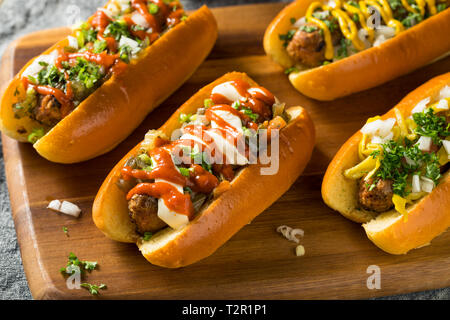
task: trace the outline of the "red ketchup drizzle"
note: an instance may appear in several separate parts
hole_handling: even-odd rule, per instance
[[[153,183],[141,183],[137,185],[132,189],[128,193],[126,198],[128,201],[136,194],[145,194],[157,198],[162,198],[168,208],[180,214],[183,214],[189,217],[189,219],[192,219],[194,214],[194,210],[192,202],[188,194],[180,193],[178,189],[174,186],[168,183],[164,182],[157,182]]]
[[[149,154],[155,161],[155,166],[153,170],[149,172],[148,171],[133,169],[127,165],[121,170],[122,176],[125,180],[129,180],[133,178],[144,180],[163,179],[182,186],[191,188],[194,192],[209,193],[220,183],[215,176],[198,165],[192,164],[193,169],[190,173],[189,178],[182,175],[176,168],[173,163],[170,152],[166,149],[171,149],[173,142],[162,147],[158,147],[150,151]],[[165,199],[166,206],[171,210],[181,214],[186,214],[187,210],[182,210],[174,204],[183,201],[180,199],[171,201],[166,201],[166,197],[158,195],[154,197]],[[143,189],[135,187],[128,193],[127,201],[135,194],[140,194]],[[143,185],[156,185],[158,186],[147,187],[162,193],[168,190],[159,190],[159,183],[144,183]],[[187,197],[192,205],[189,195],[179,193],[171,193],[171,198],[176,199],[174,198]],[[152,196],[152,194],[144,193]]]
[[[206,118],[210,121],[214,121],[219,127],[224,128],[233,132],[238,133],[238,131],[224,120],[218,116],[212,111],[220,110],[232,113],[234,115],[239,117],[246,127],[252,129],[257,130],[258,126],[256,123],[252,122],[251,118],[247,115],[233,108],[227,104],[218,104],[220,105],[215,105],[207,109],[205,114]]]
[[[230,82],[235,87],[238,92],[243,98],[240,102],[242,105],[252,110],[252,112],[258,114],[261,118],[266,120],[270,119],[272,114],[271,107],[275,102],[275,99],[272,93],[271,93],[266,89],[262,87],[252,87],[246,82],[242,80],[238,79]],[[211,95],[211,98],[214,104],[230,104],[234,101],[231,101],[221,94],[216,93]]]
[[[131,3],[132,7],[138,11],[145,19],[154,33],[155,32],[160,33],[161,29],[153,15],[149,13],[146,3],[142,0],[132,0]]]
[[[35,89],[39,94],[44,95],[50,95],[54,96],[57,101],[61,104],[61,115],[64,117],[68,115],[71,111],[73,109],[73,105],[71,100],[70,99],[62,90],[55,88],[54,88],[47,86],[42,86],[38,85],[40,86],[35,86]]]
[[[94,15],[90,23],[95,29],[96,27],[98,31],[97,36],[98,40],[105,41],[107,42],[108,49],[112,52],[116,52],[117,48],[117,44],[116,40],[112,37],[104,37],[104,32],[106,28],[111,21],[111,19],[106,15],[104,11],[100,10],[98,10]]]

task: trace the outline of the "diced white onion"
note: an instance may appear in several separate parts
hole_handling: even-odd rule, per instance
[[[47,208],[50,209],[57,211],[59,211],[61,207],[61,201],[59,200],[53,200],[48,204]]]
[[[439,95],[438,99],[443,99],[450,98],[450,87],[447,85],[441,89]]]
[[[435,186],[433,181],[431,179],[424,177],[420,177],[421,183],[421,190],[428,193],[431,193]]]
[[[147,21],[144,16],[139,13],[140,12],[134,11],[131,16],[131,20],[136,24],[143,27],[144,28],[148,28],[149,26],[148,22]]]
[[[22,77],[26,77],[30,76],[37,77],[37,74],[45,67],[39,64],[41,62],[47,63],[49,65],[55,64],[53,63],[58,55],[58,54],[56,50],[55,50],[50,53],[51,54],[38,56],[27,68],[22,74]]]
[[[421,192],[421,190],[420,177],[417,175],[413,175],[412,180],[412,192],[415,193]]]
[[[376,144],[382,144],[384,143],[384,139],[380,138],[382,137],[377,136],[373,136],[371,140],[371,143]]]
[[[421,136],[417,142],[416,144],[418,145],[419,150],[429,152],[431,147],[432,141],[431,137],[423,136]]]
[[[69,36],[67,37],[68,41],[68,46],[75,49],[78,49],[78,41],[75,37],[71,36]]]
[[[140,51],[141,49],[138,42],[132,39],[125,36],[121,36],[119,44],[119,47],[121,47],[125,45],[130,47],[133,55]]]
[[[375,38],[374,44],[373,42],[373,47],[376,47],[380,45],[386,41],[387,40],[384,35],[380,34],[382,35],[380,35]]]
[[[448,110],[449,109],[448,102],[446,99],[440,99],[435,107],[437,111],[439,111]]]
[[[293,27],[298,28],[302,27],[301,26],[306,24],[306,19],[307,18],[303,17],[299,19],[293,24]]]
[[[81,209],[76,205],[72,203],[67,201],[63,201],[61,204],[60,212],[62,213],[76,217],[77,217],[80,215],[81,211]]]
[[[443,140],[442,142],[445,150],[447,153],[450,159],[450,141],[448,140]]]
[[[381,138],[386,138],[391,132],[392,128],[394,125],[397,119],[391,118],[384,120],[379,119],[371,122],[364,125],[360,131],[365,134],[373,135],[374,136],[378,136]]]
[[[411,113],[420,113],[424,111],[427,105],[430,101],[430,97],[429,97],[422,100],[418,103],[416,105],[412,110]]]
[[[47,208],[72,216],[77,217],[81,214],[81,209],[76,205],[72,203],[67,201],[53,200],[48,204]]]
[[[242,97],[234,85],[229,81],[230,82],[225,82],[214,87],[212,91],[212,94],[219,94],[223,96],[229,100],[229,101],[234,102],[239,100],[244,97]]]

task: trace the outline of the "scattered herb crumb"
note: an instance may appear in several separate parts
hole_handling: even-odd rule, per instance
[[[63,231],[67,237],[69,237],[68,230],[68,228],[64,226],[63,227]]]
[[[89,290],[90,294],[94,295],[98,295],[100,289],[103,290],[107,288],[107,287],[105,284],[95,285],[88,283],[82,283],[80,286]]]
[[[150,232],[145,232],[144,235],[143,240],[146,241],[150,240],[150,238],[151,238],[153,234]]]
[[[60,269],[61,273],[72,274],[75,272],[74,267],[79,267],[81,271],[82,273],[84,268],[85,271],[86,270],[90,271],[95,270],[98,264],[96,261],[83,261],[79,260],[75,254],[71,252],[69,255],[68,260],[66,267],[63,267]]]

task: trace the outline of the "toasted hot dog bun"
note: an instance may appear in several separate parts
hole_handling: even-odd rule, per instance
[[[287,110],[292,119],[280,132],[279,153],[279,171],[273,175],[261,175],[260,170],[263,166],[259,164],[250,165],[241,170],[232,182],[231,187],[220,191],[221,185],[214,190],[215,198],[186,226],[178,230],[167,228],[157,233],[148,241],[143,241],[135,231],[135,226],[130,222],[125,194],[117,185],[122,167],[130,156],[138,152],[139,144],[118,163],[105,180],[96,197],[93,207],[93,218],[96,225],[104,234],[115,240],[125,242],[135,242],[147,260],[153,264],[165,267],[174,268],[185,266],[193,263],[210,255],[237,232],[278,199],[292,184],[302,172],[310,158],[314,146],[315,134],[313,123],[306,110],[300,107],[292,107]],[[231,80],[242,79],[253,85],[257,84],[245,74],[234,72],[225,75],[203,88],[178,109],[158,131],[169,137],[174,130],[180,127],[179,117],[181,113],[194,113],[203,105],[203,101],[209,97],[213,88],[219,84]]]
[[[317,67],[298,72],[289,73],[289,80],[296,89],[305,95],[318,100],[331,100],[374,87],[410,72],[430,62],[448,54],[450,50],[450,38],[445,35],[450,34],[450,11],[448,9],[425,20],[376,47],[370,48],[346,58],[327,65]],[[287,53],[278,35],[287,33],[292,26],[290,18],[298,19],[304,16],[309,6],[314,0],[298,0],[285,7],[275,18],[267,28],[264,37],[264,48],[267,55],[284,68],[290,68],[296,63]]]
[[[429,194],[419,200],[413,205],[407,208],[408,216],[406,222],[401,214],[393,209],[377,216],[373,213],[360,208],[358,204],[358,184],[357,180],[348,179],[343,176],[344,171],[360,162],[358,155],[358,145],[363,134],[358,130],[340,149],[331,162],[325,174],[322,185],[322,196],[324,201],[328,206],[337,211],[347,218],[356,222],[362,223],[368,237],[381,249],[392,254],[403,254],[412,249],[428,244],[434,238],[446,230],[450,225],[450,175],[448,171],[442,178],[438,186]],[[409,116],[418,102],[428,97],[434,98],[445,85],[450,85],[450,72],[432,79],[409,94],[396,106],[405,116]],[[383,115],[382,119],[395,117],[393,109]]]
[[[122,73],[113,76],[109,79],[55,126],[33,146],[41,156],[53,162],[66,163],[73,163],[87,160],[108,152],[123,140],[142,122],[146,115],[154,109],[187,80],[207,56],[212,48],[217,37],[217,26],[214,16],[207,7],[203,6],[192,14],[183,22],[179,23],[141,53],[138,59],[133,60]],[[25,92],[20,83],[21,74],[32,63],[34,58],[16,75],[7,88],[1,101],[0,120],[0,130],[9,136],[25,143],[28,135],[34,127],[43,126],[28,117],[16,119],[11,105],[19,98],[24,96]],[[58,46],[65,47],[69,42],[65,38],[42,54],[48,54]],[[19,96],[13,96],[17,87],[19,88]],[[25,128],[26,133],[17,132],[19,128]]]

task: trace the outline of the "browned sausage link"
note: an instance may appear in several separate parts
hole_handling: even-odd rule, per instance
[[[287,47],[287,52],[295,61],[303,64],[309,67],[315,67],[322,64],[325,60],[325,42],[322,30],[315,24],[311,23],[306,23],[300,27]],[[333,16],[329,15],[326,19],[332,27],[330,28],[333,45],[337,45],[343,37],[336,19]]]
[[[60,109],[60,105],[58,101],[51,95],[39,95],[39,101],[38,105],[34,110],[34,118],[41,123],[50,126],[54,126],[62,119],[62,115]]]
[[[363,208],[367,210],[381,213],[387,211],[393,207],[392,197],[393,193],[392,184],[393,184],[392,180],[375,179],[375,180],[371,178],[366,181],[363,179],[360,180],[359,193],[359,202]]]
[[[137,233],[143,234],[146,232],[155,232],[165,227],[167,225],[157,216],[158,208],[158,200],[154,198],[147,195],[143,195],[135,194],[128,203],[129,213],[131,220],[135,223]]]
[[[301,63],[309,67],[314,67],[320,65],[325,59],[325,43],[324,39],[319,30],[314,24],[310,23],[304,26],[314,28],[317,30],[311,32],[307,32],[301,28],[297,31],[292,39],[289,43],[286,49],[288,54],[292,58],[297,62]]]

